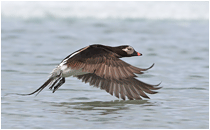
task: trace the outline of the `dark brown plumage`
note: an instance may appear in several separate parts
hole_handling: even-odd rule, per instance
[[[95,44],[96,45],[91,45],[81,49],[75,52],[68,56],[63,60],[61,62],[52,72],[50,78],[38,89],[32,93],[28,94],[29,95],[33,94],[37,92],[41,92],[48,84],[51,84],[50,89],[53,89],[54,93],[65,81],[65,77],[72,76],[76,77],[84,82],[97,87],[104,90],[112,95],[114,95],[118,98],[126,99],[126,97],[131,100],[136,99],[136,100],[144,98],[149,98],[145,93],[153,94],[158,93],[152,90],[160,89],[159,85],[153,85],[147,84],[136,79],[137,76],[134,74],[143,74],[142,71],[146,71],[154,66],[154,64],[147,69],[143,69],[135,67],[123,61],[119,58],[125,57],[138,56],[142,55],[134,50],[132,47],[127,45],[123,46],[113,47]]]

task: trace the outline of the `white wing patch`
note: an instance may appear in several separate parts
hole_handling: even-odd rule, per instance
[[[71,58],[75,55],[83,51],[89,47],[89,46],[86,47],[72,54],[61,62],[59,66],[61,66],[65,64],[67,60]]]
[[[61,75],[63,77],[75,76],[80,75],[86,74],[89,72],[83,72],[82,69],[76,70],[70,68],[72,67],[67,67],[66,62],[75,55],[88,48],[89,46],[86,47],[80,50],[75,52],[65,59],[54,69],[53,70],[51,73],[50,77],[55,77],[59,75]]]
[[[71,55],[67,58],[62,61],[59,65],[59,66],[63,66],[67,61],[69,59],[80,52],[79,50],[78,52],[76,52]]]
[[[69,57],[68,58],[68,59],[79,53],[81,51],[79,51],[74,53]]]

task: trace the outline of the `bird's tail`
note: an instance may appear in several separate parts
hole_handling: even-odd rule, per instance
[[[38,93],[35,95],[38,95],[47,85],[48,87],[48,83],[49,84],[55,79],[53,78],[49,78],[43,85],[33,92],[28,94],[17,94],[20,95],[24,96],[28,95],[32,95],[36,93]]]
[[[20,95],[24,96],[28,95],[32,95],[36,93],[37,93],[36,96],[46,87],[49,85],[52,85],[48,88],[51,89],[53,89],[53,94],[64,82],[65,84],[65,79],[66,78],[62,77],[62,72],[60,68],[56,67],[52,72],[49,78],[43,85],[33,92],[28,94],[17,94]]]

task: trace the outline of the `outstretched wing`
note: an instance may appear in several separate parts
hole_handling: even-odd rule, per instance
[[[126,78],[117,80],[118,79],[106,79],[96,75],[97,74],[91,73],[88,74],[81,75],[75,76],[79,79],[86,83],[89,82],[89,84],[100,88],[101,89],[105,90],[112,95],[114,94],[115,96],[119,98],[119,97],[125,100],[126,96],[131,100],[136,99],[142,99],[141,96],[145,98],[149,98],[144,92],[151,94],[153,94],[158,93],[152,90],[156,90],[161,88],[156,86],[160,85],[151,85],[140,81],[133,77]]]
[[[91,46],[87,47],[89,48],[86,48],[79,53],[68,59],[65,60],[64,59],[65,63],[63,63],[72,69],[77,69],[75,70],[82,69],[83,72],[87,72],[96,74],[98,76],[102,77],[106,79],[117,79],[117,80],[126,78],[131,77],[135,77],[137,76],[133,73],[140,74],[144,73],[141,71],[145,71],[153,67],[154,64],[150,67],[146,69],[143,69],[135,67],[121,60],[119,55],[108,50],[103,48],[95,48]]]
[[[78,79],[82,79],[82,81],[86,83],[89,82],[90,84],[105,90],[112,95],[114,94],[117,98],[121,97],[124,101],[126,96],[131,100],[134,99],[141,99],[140,95],[141,96],[145,98],[149,98],[144,92],[151,94],[158,93],[151,90],[156,90],[158,85],[152,85],[144,83],[140,81],[135,78],[137,76],[134,74],[140,74],[144,73],[141,71],[146,71],[154,66],[154,64],[150,67],[146,69],[143,69],[135,67],[125,62],[120,59],[121,57],[115,53],[103,48],[99,48],[89,47],[84,49],[77,54],[73,56],[69,59],[67,59],[65,64],[73,69],[81,69],[85,72],[89,72],[88,74],[80,75],[75,75]]]

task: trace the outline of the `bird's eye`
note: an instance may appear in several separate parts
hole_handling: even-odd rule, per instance
[[[127,48],[129,51],[133,49],[130,48]]]

